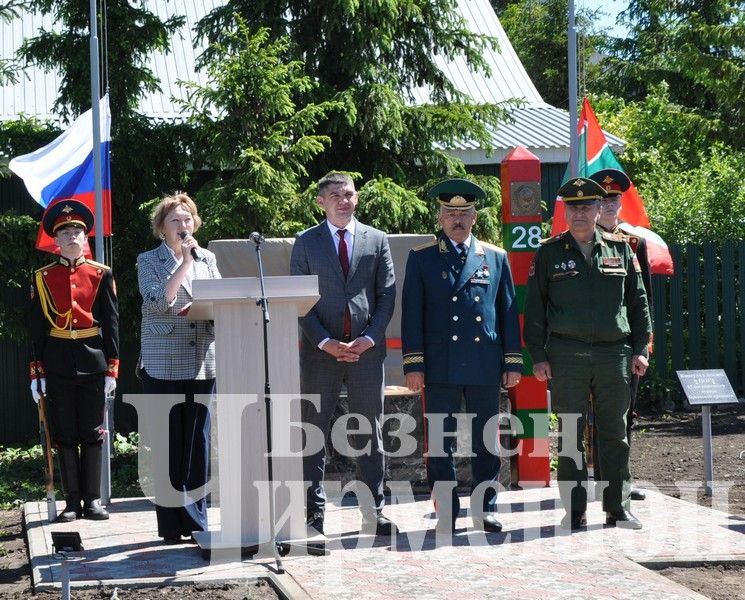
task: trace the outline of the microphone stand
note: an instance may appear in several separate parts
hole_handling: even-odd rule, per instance
[[[269,370],[268,337],[268,324],[270,320],[268,300],[265,290],[265,282],[260,248],[263,238],[259,235],[251,235],[251,240],[255,243],[259,275],[260,290],[261,294],[256,303],[262,310],[264,375],[265,379],[264,387],[267,442],[267,463],[269,507],[270,540],[278,574],[284,574],[285,570],[280,557],[289,554],[293,547],[304,549],[310,555],[321,556],[330,554],[324,547],[305,544],[291,544],[287,542],[278,542],[276,536],[275,509],[273,480],[272,432],[271,409],[271,390]],[[258,551],[258,546],[249,549],[247,553],[252,555]]]

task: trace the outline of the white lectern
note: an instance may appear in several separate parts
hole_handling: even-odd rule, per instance
[[[307,540],[301,451],[302,433],[299,426],[290,427],[291,423],[300,423],[300,395],[298,317],[306,314],[319,298],[317,276],[312,276],[265,277],[265,290],[271,310],[271,319],[268,326],[269,370],[272,391],[273,471],[275,485],[290,485],[275,496],[276,540],[271,540],[268,505],[266,417],[265,413],[262,314],[256,300],[262,295],[258,278],[244,277],[192,281],[193,302],[188,315],[189,320],[214,320],[216,347],[217,419],[217,444],[220,509],[220,530],[194,533],[194,537],[205,554],[215,550],[245,548],[276,541]],[[287,456],[283,449],[290,448],[295,455]]]

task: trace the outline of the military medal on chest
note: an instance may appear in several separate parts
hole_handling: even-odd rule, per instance
[[[483,264],[474,274],[473,278],[469,282],[479,284],[488,284],[490,276],[488,264]]]
[[[603,267],[618,268],[622,266],[622,257],[618,256],[605,256],[601,258],[601,263]]]

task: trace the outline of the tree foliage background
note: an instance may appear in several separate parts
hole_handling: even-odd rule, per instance
[[[199,242],[260,230],[266,235],[289,235],[319,220],[314,181],[333,168],[353,174],[360,190],[359,218],[390,232],[433,232],[436,207],[426,199],[426,190],[440,178],[466,174],[464,165],[442,150],[468,138],[488,149],[488,129],[504,121],[506,106],[478,105],[454,87],[437,66],[437,58],[463,54],[473,70],[484,70],[482,51],[496,41],[471,32],[454,10],[457,0],[228,0],[199,22],[198,33],[209,48],[198,62],[208,84],[182,83],[187,93],[181,122],[159,122],[137,113],[138,99],[163,85],[147,67],[150,53],[168,50],[168,38],[184,20],[178,14],[163,21],[143,3],[108,0],[108,69],[102,85],[109,90],[114,115],[111,154],[115,232],[113,254],[123,316],[137,323],[140,303],[134,267],[136,254],[158,243],[149,234],[149,208],[162,193],[183,189],[195,196],[206,221]],[[627,34],[615,40],[598,30],[596,12],[579,14],[581,90],[588,92],[603,127],[628,142],[621,160],[644,196],[654,229],[671,244],[745,238],[745,162],[742,131],[745,107],[743,2],[631,0],[622,18]],[[63,82],[55,109],[59,115],[73,117],[89,107],[87,0],[0,0],[0,19],[13,19],[23,5],[53,15],[56,29],[27,40],[17,57],[0,63],[0,84],[24,76],[23,65],[34,63],[60,72]],[[492,0],[506,31],[544,100],[566,108],[566,0]],[[31,248],[39,212],[35,206],[27,214],[0,213],[0,263],[10,285],[23,289],[40,258]],[[58,135],[58,125],[21,118],[0,125],[0,159],[32,151]],[[486,177],[477,179],[489,193],[476,227],[477,235],[492,242],[501,239],[499,180]],[[0,306],[0,333],[23,340],[23,305],[3,302]],[[126,343],[136,347],[136,327],[125,331]],[[414,104],[414,98],[429,95],[427,104]],[[0,174],[8,174],[1,159]]]
[[[509,39],[545,102],[568,110],[568,63],[567,58],[568,36],[568,0],[528,0],[506,1],[491,0]],[[592,58],[602,45],[603,38],[596,26],[599,11],[580,9],[576,15],[578,41],[579,73],[582,86],[592,90],[601,74],[599,64]]]
[[[653,228],[670,244],[745,239],[742,186],[735,182],[745,180],[743,122],[745,107],[745,2],[705,1],[631,0],[618,21],[627,35],[616,39],[598,30],[598,12],[581,12],[578,17],[580,90],[589,95],[602,128],[627,141],[625,153],[618,157],[644,197]],[[567,0],[491,0],[522,62],[544,98],[561,107],[566,93]]]
[[[184,21],[178,14],[163,21],[145,5],[121,0],[108,0],[106,33],[99,31],[99,39],[108,41],[102,91],[109,91],[113,117],[111,156],[114,218],[113,263],[117,276],[122,314],[136,320],[140,301],[134,268],[136,254],[158,243],[149,236],[149,210],[157,196],[182,188],[195,195],[206,221],[199,238],[204,245],[213,237],[243,236],[255,229],[267,235],[290,235],[320,219],[313,182],[331,168],[353,172],[362,196],[359,216],[388,231],[431,231],[435,228],[434,205],[423,198],[427,188],[440,177],[465,174],[465,167],[442,150],[457,140],[474,139],[487,146],[487,126],[496,126],[504,117],[504,106],[475,105],[451,84],[436,65],[434,56],[463,53],[476,71],[485,68],[480,50],[495,41],[470,32],[454,11],[454,0],[408,0],[396,3],[334,1],[246,2],[230,0],[207,16],[198,28],[210,45],[199,64],[209,83],[202,87],[182,81],[187,93],[182,123],[157,122],[136,112],[139,99],[162,85],[147,66],[150,53],[168,50],[168,38]],[[57,26],[25,41],[18,55],[19,64],[34,64],[60,72],[62,84],[54,111],[69,120],[89,107],[88,2],[84,0],[26,0],[28,8],[52,15]],[[20,120],[16,125],[6,124],[0,132],[0,145],[8,158],[39,148],[60,133],[56,125]],[[27,281],[36,262],[29,248],[37,214],[8,221],[8,256],[29,256],[16,265],[15,282]],[[498,181],[483,178],[490,195],[479,222],[480,234],[493,242],[500,238]],[[420,87],[430,89],[430,104],[414,106],[410,89]],[[13,18],[17,1],[0,5],[0,17]],[[17,304],[7,322],[24,323]],[[22,325],[9,332],[22,339]]]
[[[671,2],[667,0],[630,0],[627,8],[621,15],[621,24],[627,28],[627,37],[609,40],[606,49],[607,56],[603,64],[607,84],[615,83],[617,95],[628,100],[642,100],[656,86],[663,82],[668,83],[671,102],[696,110],[700,115],[719,120],[721,125],[716,132],[712,132],[714,138],[739,148],[745,146],[741,133],[745,117],[745,2],[726,0],[691,0],[684,2]]]
[[[483,144],[488,144],[487,125],[495,125],[505,118],[502,106],[477,105],[454,86],[437,66],[436,56],[452,57],[460,54],[475,71],[486,69],[481,49],[497,44],[494,39],[470,31],[464,19],[455,12],[456,0],[400,0],[396,2],[381,2],[377,0],[228,0],[224,5],[216,8],[200,22],[197,30],[209,42],[220,42],[219,48],[233,49],[238,39],[231,37],[240,19],[253,31],[266,26],[274,38],[286,36],[289,42],[283,53],[285,61],[300,61],[301,71],[315,83],[297,95],[297,104],[302,106],[331,101],[340,102],[341,109],[327,114],[318,127],[331,138],[331,143],[307,165],[311,173],[318,174],[341,168],[360,173],[364,181],[377,176],[390,177],[406,187],[420,185],[428,179],[463,168],[441,150],[456,140],[470,139]],[[428,89],[430,104],[413,105],[414,91],[422,88]],[[218,50],[212,48],[205,54],[203,62],[213,61]]]
[[[305,74],[300,60],[285,60],[291,42],[285,35],[271,40],[269,28],[260,28],[253,32],[242,18],[236,17],[234,32],[223,32],[223,41],[214,43],[210,49],[210,60],[203,65],[208,79],[204,85],[184,82],[188,95],[182,107],[195,131],[204,164],[215,173],[215,178],[199,191],[199,204],[204,207],[205,235],[209,238],[220,236],[231,238],[245,237],[248,231],[256,230],[277,236],[288,236],[308,226],[316,216],[312,202],[300,193],[309,178],[308,165],[332,143],[330,135],[318,133],[319,123],[333,112],[341,112],[345,106],[338,100],[325,100],[299,105],[298,99],[310,93],[318,84]]]
[[[206,162],[219,176],[199,193],[203,205],[209,207],[211,220],[242,235],[254,228],[272,235],[290,235],[319,220],[321,213],[314,201],[314,181],[328,171],[341,169],[355,174],[362,195],[358,214],[374,225],[392,233],[430,231],[434,228],[433,205],[423,202],[424,192],[438,177],[466,174],[463,164],[442,150],[457,141],[475,140],[488,148],[488,126],[495,127],[505,118],[504,106],[476,104],[453,86],[436,64],[436,57],[462,54],[475,71],[486,69],[481,50],[496,43],[493,39],[471,32],[455,11],[454,0],[403,0],[399,2],[332,0],[229,0],[202,19],[196,31],[211,44],[199,62],[210,78],[208,85],[200,89],[192,86],[187,112],[213,145]],[[491,195],[482,224],[483,234],[496,241],[500,236],[500,222],[489,216],[488,207],[499,199]],[[413,90],[427,88],[429,103],[415,105]],[[277,92],[267,98],[267,89]],[[241,209],[236,220],[236,203]]]
[[[14,59],[1,58],[0,61],[0,86],[5,82],[18,82],[18,72],[21,67]],[[19,16],[19,10],[23,8],[23,0],[7,0],[9,1],[0,3],[0,22],[8,22]]]

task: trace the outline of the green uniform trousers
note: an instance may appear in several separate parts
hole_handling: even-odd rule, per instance
[[[630,505],[629,445],[626,435],[626,417],[630,403],[629,387],[631,347],[624,343],[590,343],[551,335],[546,349],[552,374],[551,385],[551,404],[559,419],[559,451],[557,476],[562,504],[567,512],[583,513],[587,505],[587,470],[584,445],[584,432],[587,413],[587,398],[592,394],[595,404],[601,472],[609,483],[603,494],[603,510],[608,511],[628,510]]]

